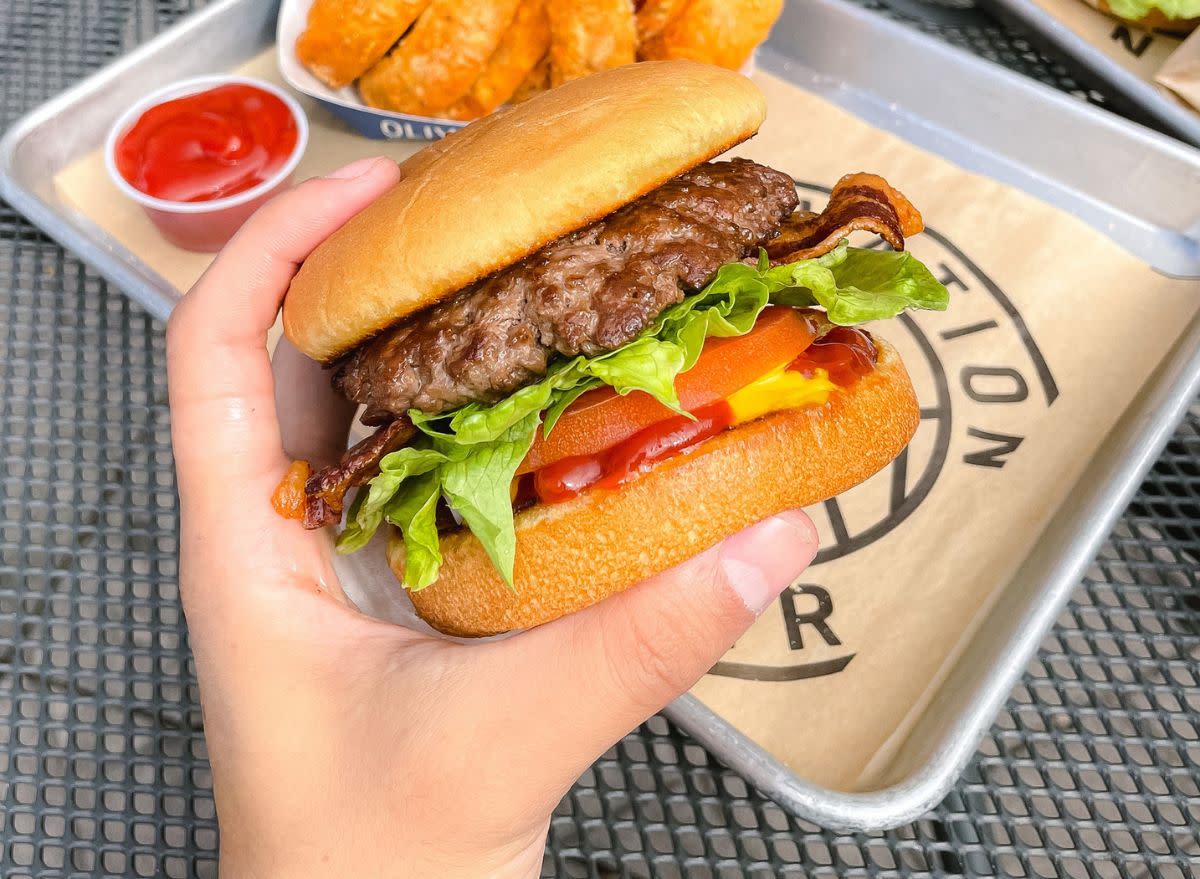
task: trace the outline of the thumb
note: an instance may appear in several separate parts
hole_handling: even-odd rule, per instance
[[[559,773],[544,777],[549,784],[561,777],[567,785],[622,736],[684,692],[706,673],[763,612],[805,569],[815,554],[818,542],[813,524],[803,512],[793,510],[751,526],[689,561],[583,611],[505,641],[509,680],[538,681],[539,685],[515,696],[525,704],[508,707],[538,719],[521,727],[546,740],[529,746],[528,752],[538,756],[532,771]]]

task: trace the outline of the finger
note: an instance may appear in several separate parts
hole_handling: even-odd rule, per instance
[[[573,779],[626,733],[684,692],[712,667],[756,619],[806,568],[818,548],[815,529],[805,513],[795,510],[754,525],[687,562],[577,614],[493,645],[495,654],[488,663],[499,663],[498,681],[537,681],[539,686],[518,688],[505,695],[517,704],[504,706],[513,716],[531,718],[521,725],[522,734],[542,738],[525,750],[535,757],[528,771],[550,773],[541,777]]]
[[[195,481],[205,479],[215,461],[227,477],[242,481],[276,475],[285,465],[274,401],[272,374],[265,342],[297,265],[322,241],[398,180],[396,164],[386,159],[373,159],[353,164],[329,176],[308,181],[267,204],[248,221],[176,309],[168,325],[168,363],[173,432],[182,493]]]
[[[283,450],[289,458],[308,460],[315,469],[335,462],[346,449],[349,427],[357,406],[333,389],[327,369],[303,354],[285,338],[279,341],[272,359],[276,407]]]
[[[186,297],[190,302],[189,316],[214,318],[196,329],[202,332],[212,331],[214,340],[258,343],[274,323],[288,285],[297,268],[313,249],[400,179],[397,163],[384,157],[361,159],[324,177],[310,179],[262,207],[242,227]]]

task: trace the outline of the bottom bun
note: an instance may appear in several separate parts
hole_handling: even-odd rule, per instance
[[[1106,0],[1084,0],[1090,5],[1113,18],[1147,31],[1159,31],[1179,35],[1186,35],[1194,30],[1200,22],[1200,18],[1175,19],[1170,18],[1157,8],[1151,8],[1147,14],[1138,18],[1126,18],[1115,13],[1111,8]]]
[[[410,595],[417,613],[438,630],[457,636],[482,636],[539,625],[588,606],[682,562],[748,526],[780,512],[820,502],[853,487],[891,462],[913,437],[919,421],[919,409],[907,372],[895,350],[880,340],[877,368],[850,388],[833,394],[823,406],[779,412],[730,430],[668,460],[616,490],[593,490],[564,503],[536,505],[516,515],[515,590],[506,588],[479,542],[465,530],[442,536],[443,565],[436,583]],[[405,549],[394,530],[386,551],[391,568],[402,578]]]

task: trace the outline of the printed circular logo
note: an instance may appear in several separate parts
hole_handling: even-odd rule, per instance
[[[911,377],[918,396],[921,422],[911,442],[890,465],[863,483],[808,511],[819,531],[821,548],[804,580],[784,592],[780,601],[787,644],[797,663],[769,666],[727,660],[717,664],[712,674],[758,680],[795,680],[839,673],[855,656],[838,638],[835,601],[824,581],[837,580],[835,563],[897,532],[893,545],[902,552],[904,525],[924,503],[950,501],[934,492],[939,479],[948,468],[978,468],[998,473],[1020,452],[1025,426],[1038,420],[1030,407],[1043,411],[1053,404],[1059,393],[1052,373],[1018,309],[1007,295],[958,245],[934,227],[905,243],[950,292],[950,306],[946,312],[915,312],[869,326],[870,331],[895,346]],[[797,181],[801,210],[820,211],[828,201],[829,188]],[[856,236],[855,247],[887,248],[883,240]]]
[[[929,228],[906,244],[950,292],[951,304],[946,313],[910,312],[870,328],[897,348],[918,392],[921,421],[915,438],[890,466],[863,485],[877,497],[872,504],[843,504],[837,497],[823,503],[822,544],[814,565],[845,556],[879,539],[901,525],[929,495],[947,462],[955,427],[955,397],[983,405],[1022,402],[1033,393],[1042,395],[1048,407],[1059,394],[1053,377],[1017,309],[1000,288],[942,233]],[[982,422],[965,427],[968,436],[978,440],[977,449],[963,458],[966,465],[1000,468],[1024,438],[1003,432],[996,424]],[[1023,356],[1020,363],[968,363],[960,367],[957,375],[948,375],[942,352],[968,352],[983,334],[1005,333]],[[797,181],[801,210],[819,211],[828,200],[829,188]],[[855,246],[881,248],[888,246],[879,238],[855,242]]]

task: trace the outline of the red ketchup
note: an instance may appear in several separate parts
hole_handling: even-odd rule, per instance
[[[201,202],[225,198],[248,190],[271,179],[287,162],[297,145],[298,127],[289,107],[274,94],[247,84],[234,83],[174,99],[148,109],[117,142],[114,156],[119,173],[136,189],[153,197],[176,202]]]
[[[534,472],[534,487],[539,500],[546,503],[557,503],[571,499],[586,489],[596,487],[612,489],[621,485],[649,469],[656,463],[722,432],[732,424],[733,414],[727,402],[719,401],[695,410],[695,420],[680,416],[673,416],[647,428],[600,454],[568,457]]]
[[[874,369],[877,357],[877,351],[867,332],[849,327],[836,327],[815,341],[788,365],[788,369],[800,372],[810,378],[817,368],[824,369],[832,383],[840,387],[847,387]]]

